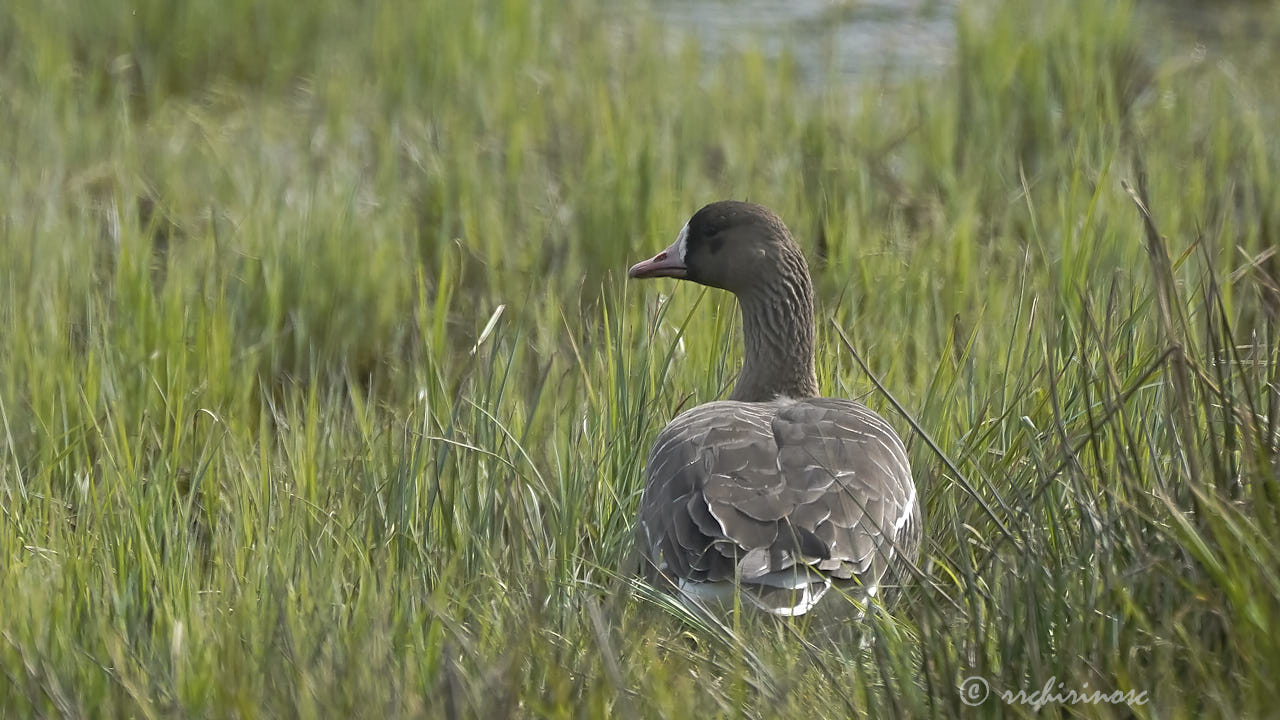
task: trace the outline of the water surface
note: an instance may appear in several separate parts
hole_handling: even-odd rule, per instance
[[[715,57],[731,48],[758,47],[767,57],[776,58],[789,48],[805,77],[817,83],[833,80],[849,82],[873,77],[932,72],[946,67],[954,59],[956,15],[960,8],[957,0],[652,0],[659,19],[685,36],[695,37],[706,52]],[[1147,0],[1138,3],[1137,16],[1145,51],[1156,64],[1169,59],[1233,62],[1254,70],[1277,59],[1276,32],[1279,14],[1271,3],[1234,0],[1223,2],[1197,2],[1193,0]],[[1269,49],[1265,58],[1259,60],[1260,50]]]

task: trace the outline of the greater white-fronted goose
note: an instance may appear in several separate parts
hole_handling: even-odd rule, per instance
[[[827,595],[846,595],[865,602],[885,582],[897,582],[905,563],[914,562],[921,531],[919,504],[903,442],[880,416],[853,400],[816,397],[812,285],[806,261],[785,225],[773,212],[758,204],[724,201],[708,205],[694,214],[667,250],[630,268],[630,278],[674,277],[733,292],[740,306],[745,349],[743,365],[730,399],[697,406],[679,415],[660,432],[648,459],[646,485],[639,511],[637,540],[649,579],[701,604],[731,604],[736,593],[749,604],[776,615],[793,616],[808,613]]]

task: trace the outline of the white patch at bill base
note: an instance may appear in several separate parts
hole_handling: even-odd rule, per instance
[[[687,249],[687,242],[689,230],[689,226],[687,222],[679,233],[673,246],[675,253],[682,265],[687,265],[686,261]]]

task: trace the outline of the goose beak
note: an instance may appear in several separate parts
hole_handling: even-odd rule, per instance
[[[664,277],[685,278],[687,274],[687,268],[684,262],[684,238],[683,234],[669,247],[652,258],[635,264],[629,269],[628,276],[632,278],[647,278]]]

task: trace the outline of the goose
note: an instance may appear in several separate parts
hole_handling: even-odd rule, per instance
[[[885,583],[895,583],[915,559],[921,536],[921,513],[905,447],[888,422],[862,404],[848,399],[819,397],[815,369],[812,283],[804,255],[780,218],[761,204],[720,200],[696,211],[666,250],[629,268],[629,278],[679,278],[735,294],[741,314],[744,360],[730,399],[702,404],[680,414],[659,433],[647,460],[645,485],[638,513],[636,540],[646,579],[696,607],[753,607],[776,616],[801,616],[814,610],[825,597],[845,597],[865,604]]]

